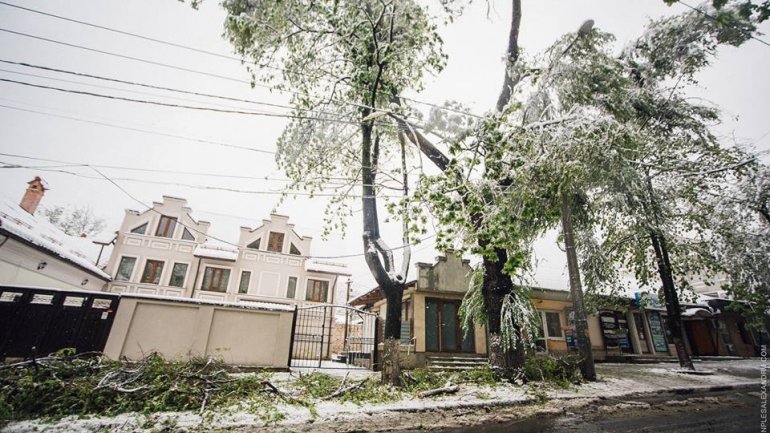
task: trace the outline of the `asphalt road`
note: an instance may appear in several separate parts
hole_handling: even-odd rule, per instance
[[[726,433],[760,433],[760,393],[756,390],[723,391],[684,395],[670,395],[633,399],[613,400],[607,399],[599,404],[587,406],[574,413],[552,416],[540,416],[506,423],[488,424],[440,431],[444,433],[477,432],[490,433],[615,433],[640,433],[644,432],[699,433],[711,432]]]

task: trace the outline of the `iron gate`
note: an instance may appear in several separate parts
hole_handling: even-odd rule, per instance
[[[27,358],[38,355],[43,356],[63,348],[75,348],[77,353],[103,350],[106,343],[119,302],[119,295],[101,292],[68,291],[53,289],[0,286],[0,358],[11,357]]]
[[[297,307],[295,314],[290,357],[290,367],[353,369],[376,369],[378,320],[377,315],[350,307],[327,305]]]

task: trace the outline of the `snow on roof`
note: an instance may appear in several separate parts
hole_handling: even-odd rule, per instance
[[[0,197],[0,228],[1,228],[33,245],[37,246],[66,261],[76,265],[92,273],[105,280],[111,280],[110,276],[97,267],[89,258],[88,250],[95,248],[90,239],[74,237],[67,235],[54,225],[42,218],[38,218],[28,213],[13,201],[5,197]]]
[[[238,257],[238,248],[219,242],[208,241],[205,243],[197,246],[194,252],[194,256],[224,260],[232,261],[236,261]]]
[[[312,259],[305,262],[305,271],[312,271],[336,274],[341,275],[351,275],[347,268],[347,265],[341,263],[328,261],[324,261],[316,259]]]

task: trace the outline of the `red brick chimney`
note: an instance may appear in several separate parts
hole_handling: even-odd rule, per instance
[[[20,204],[20,207],[33,216],[39,204],[47,189],[43,180],[38,175],[34,179],[28,182],[28,187],[24,195]]]

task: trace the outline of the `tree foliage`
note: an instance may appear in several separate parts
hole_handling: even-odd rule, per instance
[[[95,215],[90,207],[77,207],[54,206],[52,207],[44,207],[36,213],[42,216],[51,223],[62,230],[66,234],[70,236],[79,236],[83,235],[92,236],[101,232],[105,226],[105,220]]]

